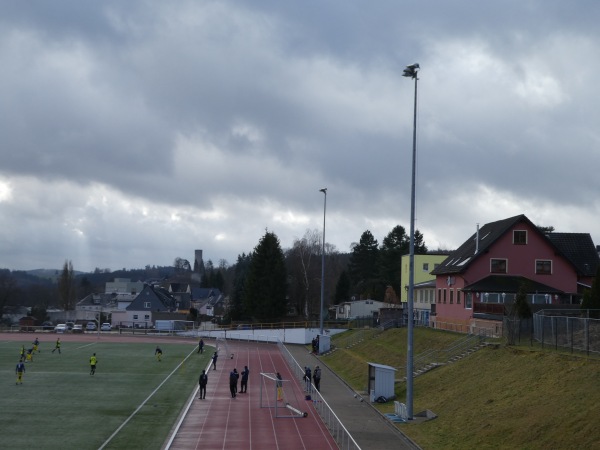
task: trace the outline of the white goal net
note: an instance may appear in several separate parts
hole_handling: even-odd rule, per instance
[[[294,386],[294,381],[285,379],[275,373],[261,373],[260,400],[260,408],[272,408],[275,412],[275,418],[294,418],[307,417],[308,413],[301,410],[301,404],[298,400]]]

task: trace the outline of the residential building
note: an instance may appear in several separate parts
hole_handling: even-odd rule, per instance
[[[436,327],[466,332],[471,332],[478,328],[486,328],[497,334],[501,331],[501,319],[505,312],[505,305],[512,303],[521,285],[526,286],[529,303],[551,305],[579,304],[584,289],[591,287],[600,259],[590,235],[586,233],[544,233],[523,214],[486,224],[447,257],[433,272],[436,278],[435,314],[434,319]]]
[[[443,262],[451,252],[448,251],[432,251],[425,254],[414,254],[414,294],[413,309],[414,317],[418,324],[428,327],[431,311],[431,305],[434,304],[435,280],[435,276],[431,272]],[[401,278],[404,288],[401,293],[401,300],[404,309],[408,299],[409,267],[409,262],[410,254],[402,255],[401,262]]]
[[[372,300],[358,300],[354,301],[341,303],[335,306],[336,310],[336,319],[349,319],[373,316],[373,313],[379,311],[379,309],[389,305],[383,302]]]

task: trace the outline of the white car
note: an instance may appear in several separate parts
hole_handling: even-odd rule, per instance
[[[103,323],[101,326],[101,331],[111,331],[112,329],[112,327],[110,323]]]
[[[57,324],[54,329],[55,332],[58,333],[65,333],[67,332],[67,328],[66,324]]]
[[[95,331],[96,329],[96,323],[94,322],[88,322],[86,326],[86,330],[89,331]]]

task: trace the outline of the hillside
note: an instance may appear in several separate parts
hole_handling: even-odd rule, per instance
[[[473,448],[600,448],[600,430],[596,425],[600,412],[600,360],[530,349],[526,346],[511,347],[491,346],[455,363],[443,366],[414,379],[414,414],[429,408],[439,417],[429,422],[398,425],[404,432],[425,449],[450,448],[462,449]],[[406,329],[393,329],[349,349],[339,350],[322,359],[358,391],[364,391],[367,379],[367,361],[395,366],[404,365],[406,350]],[[425,329],[414,329],[414,355],[433,347],[443,348],[462,335]],[[397,383],[396,392],[399,401],[406,401],[405,383]],[[393,412],[392,402],[379,408],[384,412]]]

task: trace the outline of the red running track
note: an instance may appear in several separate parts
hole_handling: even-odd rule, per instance
[[[216,370],[209,368],[206,399],[200,400],[197,393],[180,426],[172,440],[169,448],[173,450],[202,449],[254,449],[258,450],[277,449],[293,450],[300,449],[338,449],[337,445],[315,411],[310,400],[305,400],[305,394],[299,381],[294,379],[281,352],[275,344],[257,343],[235,343],[228,340],[228,353],[234,355],[226,357],[222,349],[219,356]],[[293,389],[293,393],[286,387],[287,400],[292,404],[298,401],[297,409],[308,412],[307,418],[275,417],[275,408],[261,407],[260,396],[261,373],[280,373],[285,380],[293,380],[286,385]],[[235,368],[240,372],[246,364],[250,371],[247,393],[239,393],[232,399],[229,387],[229,372]],[[266,388],[273,389],[273,385],[263,386],[263,405]]]

